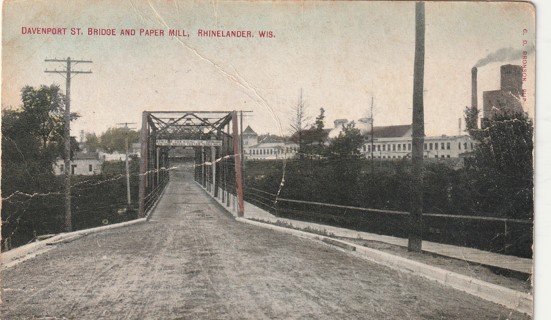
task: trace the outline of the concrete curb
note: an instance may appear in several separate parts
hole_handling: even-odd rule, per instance
[[[529,294],[503,287],[450,271],[411,260],[366,247],[344,241],[307,232],[250,220],[243,218],[236,218],[237,221],[291,234],[297,236],[321,241],[346,248],[350,251],[354,247],[356,253],[351,253],[375,263],[383,265],[399,271],[416,274],[427,279],[435,281],[441,284],[467,293],[483,299],[489,301],[502,305],[510,309],[533,316],[533,296]]]
[[[45,240],[28,244],[0,254],[0,261],[1,269],[5,270],[18,264],[19,263],[34,257],[39,254],[48,251],[45,247],[49,245],[53,245],[65,242],[64,239],[68,242],[87,235],[90,234],[112,229],[119,228],[136,224],[146,222],[146,217],[133,220],[114,224],[92,228],[75,231],[74,232],[62,233]]]

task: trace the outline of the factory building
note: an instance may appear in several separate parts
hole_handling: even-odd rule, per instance
[[[484,91],[483,95],[482,123],[484,127],[484,121],[493,119],[497,115],[510,114],[519,112],[523,112],[521,101],[522,93],[522,66],[507,64],[500,67],[500,90]],[[473,106],[476,107],[477,92],[476,85],[476,68],[473,68],[472,73],[472,96]]]
[[[245,159],[252,160],[265,160],[286,159],[295,158],[299,150],[298,144],[288,141],[282,138],[268,135],[260,140],[258,134],[248,125],[242,134],[243,142],[243,150]]]
[[[362,153],[369,159],[394,159],[411,158],[412,146],[411,125],[396,125],[390,126],[373,127],[373,131],[366,134],[367,139],[366,143],[362,146]],[[475,144],[468,135],[459,135],[453,136],[442,135],[438,136],[428,136],[424,138],[424,158],[438,159],[453,158],[458,158],[473,151]],[[373,140],[370,139],[373,135]]]

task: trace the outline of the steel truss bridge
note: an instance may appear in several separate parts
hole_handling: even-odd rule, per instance
[[[170,167],[169,153],[170,149],[177,147],[193,148],[195,155],[195,180],[215,196],[220,197],[229,206],[232,199],[236,203],[238,216],[244,216],[242,161],[242,149],[237,111],[158,111],[152,112],[144,111],[142,115],[140,176],[139,195],[139,216],[144,217],[153,206],[168,183],[169,179],[168,171]]]

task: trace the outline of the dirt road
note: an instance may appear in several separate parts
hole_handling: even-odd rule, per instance
[[[1,319],[526,319],[530,318],[496,305],[408,274],[404,274],[366,261],[328,245],[237,222],[204,193],[192,180],[191,175],[183,170],[174,172],[170,183],[150,222],[93,234],[69,243],[61,244],[49,251],[3,272],[2,291],[4,304],[0,305]]]

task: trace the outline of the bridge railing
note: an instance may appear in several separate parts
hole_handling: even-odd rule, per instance
[[[195,181],[214,197],[218,199],[223,204],[231,209],[231,211],[237,213],[237,187],[235,181],[236,178],[235,173],[235,156],[223,156],[212,161],[208,151],[203,155],[198,152],[196,156],[195,175]]]
[[[424,240],[461,246],[471,247],[483,250],[526,257],[532,257],[533,221],[498,217],[427,213],[423,213],[423,221],[424,225],[423,236]],[[245,200],[279,217],[319,223],[361,231],[407,238],[409,230],[409,212],[400,211],[366,208],[307,201],[278,197],[273,193],[250,187],[245,187]]]
[[[148,180],[154,180],[154,182],[151,182],[146,188],[144,199],[144,208],[146,213],[150,211],[156,202],[159,198],[162,192],[168,183],[169,181],[169,169],[163,167],[157,170],[145,174],[148,175],[154,179],[148,178]]]

